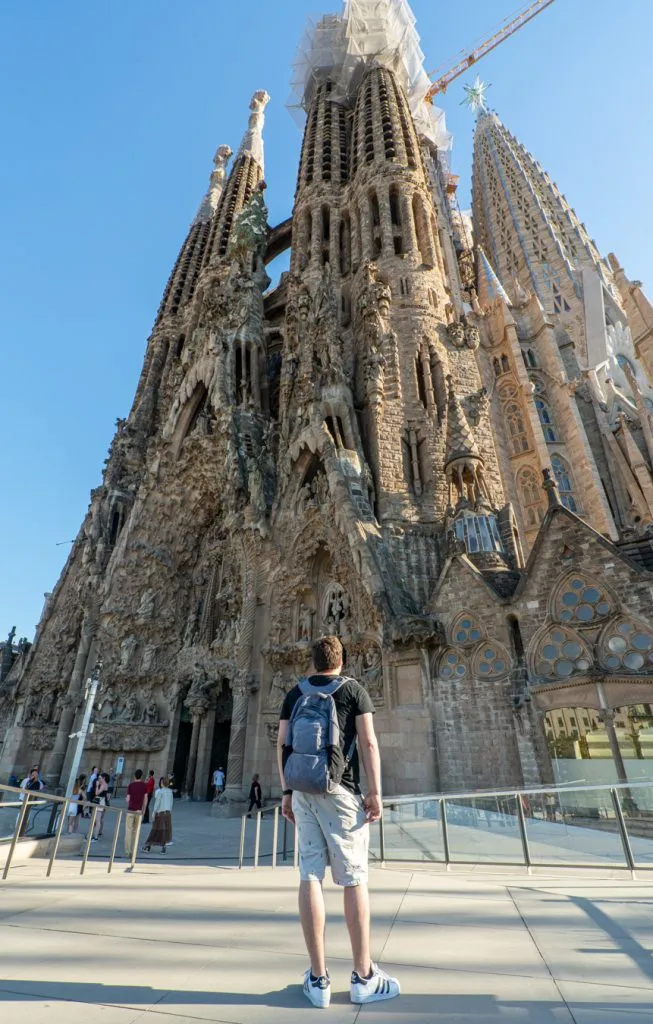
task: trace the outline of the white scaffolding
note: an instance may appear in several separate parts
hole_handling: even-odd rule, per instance
[[[318,19],[309,19],[295,58],[288,107],[301,125],[317,85],[328,77],[333,83],[333,98],[336,102],[351,103],[366,66],[372,63],[388,66],[394,71],[405,91],[418,132],[436,145],[440,151],[450,149],[452,138],[446,127],[444,111],[424,101],[431,84],[424,68],[424,56],[415,24],[415,19],[407,0],[345,0],[343,15],[328,14]]]

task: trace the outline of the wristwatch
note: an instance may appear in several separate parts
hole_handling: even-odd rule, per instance
[[[284,789],[282,793],[283,796],[290,796],[294,793],[292,789]]]

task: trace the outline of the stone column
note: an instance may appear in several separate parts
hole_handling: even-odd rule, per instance
[[[187,799],[192,798],[195,779],[197,760],[202,719],[206,710],[205,706],[196,706],[189,709],[192,716],[192,731],[190,748],[183,788],[183,796]]]
[[[94,622],[90,614],[86,611],[82,623],[80,641],[74,666],[67,692],[64,699],[62,712],[52,753],[48,760],[48,778],[55,785],[59,783],[73,725],[79,697],[84,677],[85,670],[95,632]]]
[[[402,229],[405,251],[414,254],[418,252],[417,237],[413,218],[412,201],[410,196],[403,194],[400,197],[400,204],[402,225]]]
[[[226,784],[226,795],[232,799],[237,800],[243,800],[243,779],[248,710],[249,705],[247,688],[245,684],[236,679],[232,684],[233,701]]]
[[[376,191],[379,203],[381,233],[382,245],[384,254],[389,255],[394,253],[394,236],[390,208],[389,193],[387,188],[380,188]]]
[[[195,800],[205,800],[209,779],[209,774],[213,768],[210,761],[215,725],[215,704],[211,704],[203,715],[201,721],[194,785],[192,795]]]

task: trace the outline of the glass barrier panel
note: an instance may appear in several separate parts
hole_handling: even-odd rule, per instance
[[[525,863],[517,812],[517,799],[516,795],[500,796],[488,795],[476,797],[454,797],[447,799],[446,803],[450,856],[452,862],[493,863]]]
[[[531,859],[533,864],[588,865],[624,866],[625,858],[610,789],[603,788],[576,790],[572,788],[548,793],[524,795],[523,800]]]
[[[635,865],[643,867],[653,867],[653,785],[639,788],[622,789],[617,791],[632,852]]]
[[[389,804],[384,807],[384,823],[385,857],[386,861],[421,861],[444,862],[444,853],[439,801],[435,800],[418,800],[408,803]],[[380,860],[380,831],[378,825],[373,825],[370,834],[370,851],[373,856]]]

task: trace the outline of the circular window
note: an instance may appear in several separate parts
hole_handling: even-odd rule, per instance
[[[562,585],[557,601],[557,614],[560,620],[566,622],[575,621],[584,625],[588,624],[598,617],[604,617],[610,614],[612,606],[610,602],[599,586],[578,577],[574,577]]]
[[[551,680],[568,678],[575,672],[586,672],[590,667],[590,661],[585,652],[582,644],[571,633],[567,633],[560,629],[554,629],[542,642],[535,662],[537,675]]]
[[[475,623],[471,617],[466,616],[454,623],[453,636],[455,643],[463,645],[477,643],[482,637],[482,633],[477,623]]]
[[[460,678],[466,674],[466,667],[457,651],[450,650],[444,654],[441,663],[439,673],[440,678],[447,680],[451,680],[455,678]]]
[[[594,617],[594,610],[589,605],[585,604],[580,604],[576,611],[576,617],[582,622],[587,622],[591,621]]]
[[[492,647],[481,647],[479,652],[476,655],[473,664],[473,671],[484,678],[490,678],[497,677],[504,673],[509,665],[509,660],[505,651],[497,644]]]
[[[617,624],[603,642],[607,651],[604,660],[605,666],[614,671],[625,670],[638,673],[644,666],[646,662],[653,663],[653,632],[641,624],[636,625],[626,620]]]
[[[585,589],[582,595],[582,600],[588,603],[593,604],[597,603],[601,596],[599,591],[595,587],[590,587]]]

